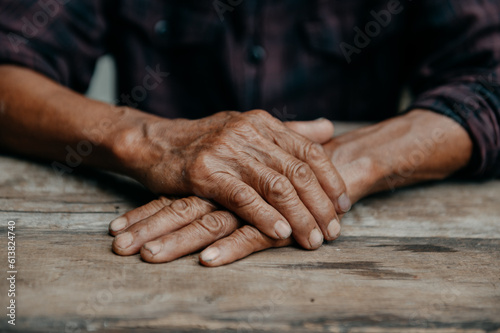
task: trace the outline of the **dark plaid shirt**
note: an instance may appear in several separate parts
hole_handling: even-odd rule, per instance
[[[382,120],[396,115],[402,89],[408,86],[414,97],[410,109],[419,108],[428,109],[452,117],[468,131],[474,143],[474,154],[466,174],[477,177],[491,177],[500,175],[500,0],[177,0],[0,0],[0,63],[11,63],[29,67],[79,92],[86,92],[98,56],[112,54],[117,62],[118,88],[117,104],[129,105],[161,116],[198,118],[223,110],[265,109],[283,120],[313,119],[321,116],[339,120]]]

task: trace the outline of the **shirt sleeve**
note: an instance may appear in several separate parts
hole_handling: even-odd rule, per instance
[[[85,92],[88,87],[98,57],[106,52],[106,22],[103,5],[106,1],[94,0],[90,1],[62,0],[0,0],[0,64],[13,64],[30,68],[41,73],[58,82],[79,92]]]
[[[492,178],[500,176],[500,14],[500,2],[491,0],[427,0],[412,4],[411,31],[408,38],[411,66],[417,69],[409,80],[415,99],[408,110],[415,109],[427,109],[451,117],[466,129],[473,143],[473,154],[468,166],[460,174],[472,178]]]

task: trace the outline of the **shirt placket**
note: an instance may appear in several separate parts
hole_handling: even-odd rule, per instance
[[[242,95],[243,97],[243,106],[244,110],[260,108],[262,103],[261,98],[261,93],[263,68],[267,53],[266,49],[263,44],[263,33],[262,14],[265,1],[259,0],[249,1],[249,18],[248,31],[243,50],[244,68],[245,73],[244,78],[245,81],[243,87],[244,91]]]

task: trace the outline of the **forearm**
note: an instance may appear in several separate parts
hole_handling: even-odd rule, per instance
[[[133,166],[132,154],[138,160],[141,149],[133,149],[135,140],[141,138],[141,127],[155,117],[133,109],[114,106],[89,99],[66,88],[31,70],[13,66],[0,66],[0,106],[3,110],[0,114],[0,146],[4,149],[59,162],[54,165],[58,171],[69,172],[75,167],[84,164],[119,172],[129,174]]]
[[[369,194],[425,181],[444,179],[466,166],[471,156],[472,144],[467,132],[453,120],[430,111],[415,110],[405,115],[341,135],[328,143],[325,147],[330,153],[332,160],[337,167],[345,182],[352,200],[356,201]]]
[[[5,109],[0,118],[0,146],[18,152],[54,160],[52,164],[56,171],[69,172],[81,163],[123,173],[134,178],[156,193],[181,195],[194,194],[217,201],[271,237],[284,240],[292,235],[302,247],[313,249],[320,247],[324,237],[331,240],[337,238],[340,228],[337,212],[347,211],[351,204],[345,194],[345,185],[319,143],[315,144],[287,128],[284,124],[262,110],[244,113],[224,112],[199,120],[167,120],[127,108],[116,107],[93,101],[71,91],[30,70],[12,66],[0,66],[0,101]],[[130,233],[123,237],[119,247],[124,250],[129,247],[134,236]]]

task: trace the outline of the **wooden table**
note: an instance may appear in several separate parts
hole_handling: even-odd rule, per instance
[[[205,330],[217,332],[457,332],[500,332],[500,180],[483,183],[450,182],[422,186],[374,196],[359,202],[343,220],[343,236],[312,253],[293,248],[275,249],[259,253],[225,267],[205,268],[198,264],[196,255],[191,255],[171,263],[153,265],[141,261],[139,256],[121,257],[114,255],[110,249],[112,238],[106,233],[109,221],[151,198],[150,194],[133,182],[106,173],[87,171],[61,176],[55,174],[49,164],[2,156],[0,160],[0,203],[2,274],[0,289],[3,312],[8,304],[7,226],[10,219],[16,222],[16,326],[7,325],[6,311],[0,323],[0,331],[25,332],[128,332],[134,327],[139,332],[161,331],[194,332]]]

